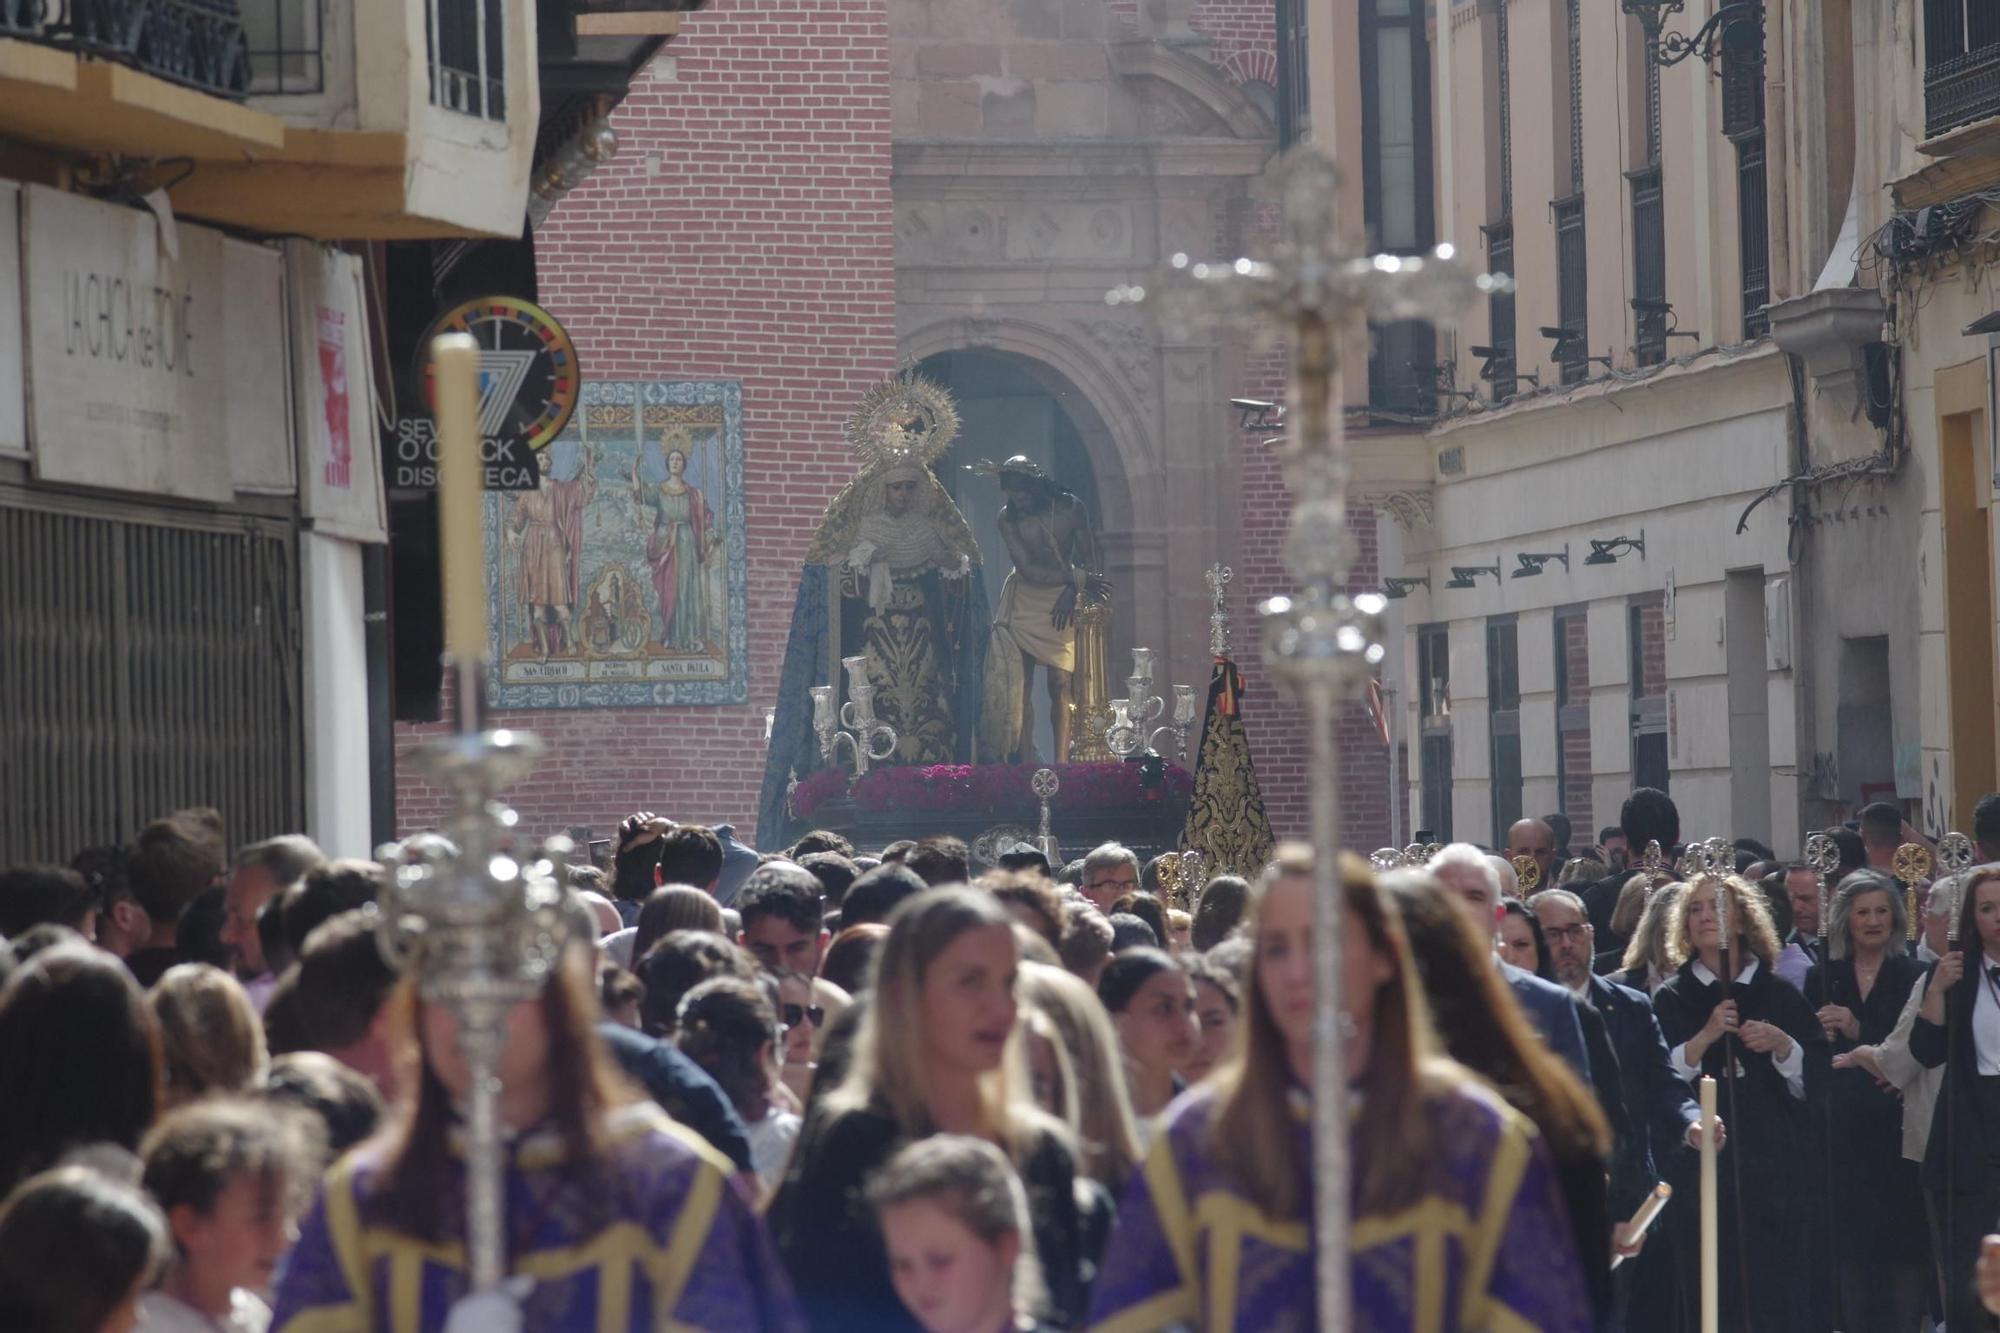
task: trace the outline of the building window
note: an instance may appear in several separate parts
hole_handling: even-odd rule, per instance
[[[1723,132],[1737,145],[1737,165],[1740,287],[1742,300],[1742,339],[1747,342],[1765,333],[1768,322],[1761,308],[1769,303],[1768,220],[1764,132],[1765,117],[1762,14],[1753,19],[1730,24],[1723,30],[1722,73]]]
[[[1658,600],[1631,606],[1628,611],[1631,696],[1630,717],[1633,785],[1668,790],[1668,753],[1664,610]]]
[[[1446,625],[1429,625],[1418,628],[1418,671],[1420,683],[1420,826],[1432,841],[1452,840],[1452,740],[1449,633]]]
[[[1633,259],[1634,360],[1639,367],[1657,365],[1665,361],[1670,309],[1666,297],[1666,252],[1660,146],[1660,69],[1641,40],[1639,64],[1644,73],[1641,111],[1642,133],[1639,148],[1644,160],[1627,174],[1631,192],[1632,231],[1634,240]]]
[[[1763,308],[1769,304],[1768,218],[1763,129],[1736,137],[1740,263],[1742,300],[1742,337],[1746,342],[1767,332],[1768,320]]]
[[[1591,829],[1593,804],[1587,611],[1580,607],[1556,613],[1554,624],[1558,809],[1580,830]]]
[[[1489,343],[1495,354],[1484,373],[1491,383],[1494,401],[1499,402],[1512,398],[1517,392],[1517,339],[1515,294],[1511,288],[1497,289],[1489,298]],[[1489,272],[1510,275],[1514,269],[1513,230],[1510,220],[1482,227],[1487,241]]]
[[[1522,817],[1522,783],[1517,624],[1513,616],[1491,618],[1487,623],[1487,648],[1491,811],[1494,846],[1504,846],[1508,828]]]
[[[241,16],[250,62],[250,95],[319,94],[323,89],[323,12],[320,0],[243,0]]]
[[[1277,123],[1281,148],[1308,139],[1310,129],[1306,0],[1276,0],[1275,30],[1277,62]]]
[[[1504,2],[1492,5],[1485,49],[1491,95],[1487,116],[1489,161],[1497,165],[1497,178],[1487,178],[1497,200],[1493,221],[1481,227],[1486,240],[1488,271],[1511,276],[1515,266],[1511,215],[1512,193],[1510,51],[1508,8]],[[1481,376],[1489,381],[1494,402],[1510,400],[1519,389],[1515,294],[1511,288],[1496,289],[1489,297],[1488,343],[1493,354],[1482,367]]]
[[[1587,286],[1588,261],[1585,247],[1584,200],[1580,194],[1554,204],[1557,239],[1559,325],[1563,333],[1555,347],[1561,383],[1568,384],[1582,380],[1587,373],[1589,361],[1588,345]]]
[[[2000,8],[1990,0],[1924,0],[1926,138],[1981,119],[2000,114]]]
[[[1638,366],[1656,366],[1665,360],[1669,307],[1666,299],[1664,218],[1661,168],[1656,164],[1629,173],[1634,247],[1634,356]]]
[[[505,18],[504,0],[427,0],[426,25],[430,67],[430,100],[433,105],[486,120],[500,121],[506,118],[506,86],[504,52]]]
[[[1429,55],[1424,6],[1413,0],[1362,0],[1361,9],[1364,210],[1371,247],[1391,254],[1421,254],[1434,244]],[[1369,406],[1391,418],[1435,415],[1437,383],[1435,334],[1430,325],[1416,320],[1377,325],[1370,345]]]

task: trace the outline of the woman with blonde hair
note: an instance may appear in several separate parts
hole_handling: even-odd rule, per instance
[[[1643,906],[1619,964],[1623,970],[1611,974],[1614,982],[1650,995],[1656,993],[1679,965],[1679,960],[1673,956],[1669,939],[1676,909],[1688,886],[1680,882],[1667,882],[1648,888],[1649,876],[1633,876],[1620,898],[1619,911],[1624,910],[1626,894],[1633,893],[1635,884],[1643,898]]]
[[[1610,922],[1611,933],[1616,937],[1629,940],[1634,934],[1654,888],[1663,881],[1652,873],[1642,872],[1630,876],[1622,887],[1615,904]]]
[[[147,995],[147,1002],[159,1022],[166,1075],[166,1103],[169,1110],[210,1093],[247,1093],[262,1083],[269,1065],[263,1028],[244,986],[222,969],[203,963],[182,963],[168,969]]]
[[[1075,1136],[1078,1171],[1118,1195],[1140,1157],[1138,1133],[1126,1083],[1117,1035],[1103,1006],[1087,983],[1061,968],[1026,962],[1021,968],[1020,999],[1040,1012],[1054,1027],[1073,1075],[1073,1083],[1059,1090],[1060,1104],[1045,1109],[1068,1122]]]
[[[1100,1330],[1155,1330],[1178,1325],[1211,1329],[1293,1327],[1313,1308],[1311,1089],[1314,1085],[1312,1029],[1321,1003],[1340,1004],[1349,1082],[1356,1092],[1350,1135],[1355,1226],[1349,1260],[1357,1326],[1376,1330],[1534,1328],[1544,1333],[1582,1333],[1594,1327],[1585,1285],[1546,1149],[1530,1124],[1459,1066],[1433,1056],[1428,1019],[1400,922],[1361,862],[1344,860],[1343,995],[1321,998],[1313,993],[1313,867],[1310,850],[1293,844],[1267,871],[1247,922],[1255,944],[1239,1048],[1212,1077],[1177,1102],[1126,1195],[1097,1289],[1091,1326]],[[1474,1228],[1452,1219],[1481,1218]]]
[[[1051,1258],[1045,1275],[1054,1314],[1073,1325],[1082,1314],[1074,1153],[1060,1124],[1034,1105],[1021,1072],[1016,981],[1019,963],[1011,913],[989,891],[958,887],[933,889],[907,900],[895,912],[877,960],[875,986],[844,1081],[815,1104],[769,1213],[770,1225],[814,1330],[913,1330],[918,1326],[894,1295],[887,1253],[865,1197],[864,1184],[902,1145],[940,1133],[968,1134],[1006,1151],[1025,1184],[1032,1207],[1037,1252]]]
[[[1728,1129],[1720,1170],[1722,1325],[1729,1328],[1785,1328],[1813,1296],[1807,1286],[1815,1227],[1811,1156],[1799,1149],[1814,1138],[1805,1085],[1808,1056],[1824,1059],[1821,1028],[1805,998],[1772,970],[1781,948],[1762,893],[1738,876],[1700,875],[1678,896],[1667,928],[1668,956],[1677,969],[1657,990],[1654,1007],[1676,1072],[1690,1083],[1709,1075],[1720,1083],[1720,1114]],[[1697,1253],[1691,1209],[1680,1218],[1686,1254]],[[1756,1274],[1745,1272],[1742,1260],[1755,1237]],[[1695,1308],[1697,1291],[1683,1291],[1686,1308]]]

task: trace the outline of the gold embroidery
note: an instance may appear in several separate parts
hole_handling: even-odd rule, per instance
[[[1238,705],[1240,684],[1234,663],[1223,657],[1216,662],[1210,693],[1210,706],[1194,774],[1194,789],[1179,850],[1200,852],[1206,858],[1208,875],[1235,874],[1255,881],[1271,856],[1274,841]]]

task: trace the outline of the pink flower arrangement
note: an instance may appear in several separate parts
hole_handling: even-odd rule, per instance
[[[857,811],[872,813],[960,811],[985,811],[995,815],[1031,818],[1040,808],[1030,784],[1039,764],[988,764],[878,767],[851,784],[844,769],[824,769],[799,784],[792,797],[796,815],[809,820],[824,803],[846,792]],[[1180,766],[1166,766],[1163,786],[1151,792],[1142,789],[1140,765],[1112,762],[1053,766],[1062,787],[1053,802],[1057,808],[1076,812],[1125,809],[1158,798],[1186,799],[1192,794],[1193,776]]]

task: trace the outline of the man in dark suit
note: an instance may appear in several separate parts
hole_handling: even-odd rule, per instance
[[[1496,958],[1496,962],[1528,1018],[1554,1053],[1564,1058],[1587,1083],[1591,1078],[1591,1066],[1574,998],[1563,988]],[[1465,902],[1472,917],[1490,939],[1495,929],[1501,882],[1486,854],[1469,844],[1458,843],[1447,847],[1429,862],[1430,871]]]
[[[1668,1049],[1647,995],[1593,974],[1594,932],[1581,899],[1566,889],[1549,889],[1532,896],[1530,906],[1540,920],[1556,979],[1603,1018],[1617,1059],[1616,1080],[1625,1113],[1622,1125],[1613,1117],[1615,1139],[1611,1175],[1612,1216],[1619,1221],[1614,1243],[1619,1253],[1641,1256],[1618,1269],[1616,1319],[1608,1328],[1614,1333],[1650,1333],[1673,1328],[1673,1265],[1666,1254],[1668,1231],[1657,1227],[1635,1248],[1624,1233],[1629,1219],[1665,1172],[1667,1160],[1683,1146],[1698,1147],[1700,1112],[1688,1085],[1672,1069]],[[1693,1206],[1692,1198],[1669,1206]]]

